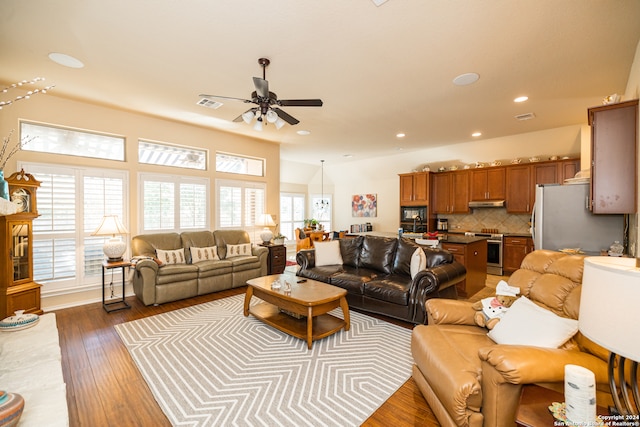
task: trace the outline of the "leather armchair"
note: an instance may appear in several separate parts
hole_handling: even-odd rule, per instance
[[[412,336],[412,352],[414,359],[413,378],[441,424],[445,426],[513,426],[522,386],[526,384],[537,384],[563,392],[565,364],[581,365],[595,373],[597,385],[597,400],[599,405],[606,406],[612,402],[608,384],[607,364],[608,352],[579,333],[558,349],[552,349],[519,345],[498,345],[487,336],[487,330],[476,326],[473,319],[475,313],[469,301],[430,299],[427,303],[428,325],[415,326]],[[508,279],[509,285],[520,287],[522,295],[562,317],[578,319],[580,295],[584,257],[543,250],[537,250],[526,256],[520,268]]]

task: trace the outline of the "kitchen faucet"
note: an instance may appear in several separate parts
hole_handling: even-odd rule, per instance
[[[419,215],[415,215],[417,216],[414,216],[413,227],[413,232],[415,233],[417,232],[416,225],[417,221],[421,221],[422,220],[420,216]]]

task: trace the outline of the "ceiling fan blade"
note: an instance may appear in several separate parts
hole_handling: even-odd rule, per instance
[[[323,101],[320,99],[300,99],[296,100],[277,100],[277,104],[281,106],[302,106],[315,107],[319,107],[323,105]]]
[[[243,115],[247,113],[247,112],[251,112],[255,113],[258,109],[259,108],[251,108],[240,115],[233,120],[233,122],[242,122],[243,120]]]
[[[292,116],[282,110],[278,108],[277,108],[272,109],[276,112],[279,117],[291,125],[295,125],[299,123],[299,120],[298,120]]]
[[[254,84],[256,89],[256,91],[259,97],[264,98],[268,98],[269,96],[269,88],[268,81],[257,77],[253,77]]]
[[[251,100],[243,99],[242,98],[230,97],[214,95],[205,94],[201,94],[198,96],[206,98],[217,98],[233,100],[241,101],[246,103],[250,103],[254,101]]]

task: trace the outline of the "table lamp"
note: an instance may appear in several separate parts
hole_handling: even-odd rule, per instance
[[[579,314],[579,329],[583,335],[610,351],[608,366],[609,383],[616,409],[621,415],[637,414],[640,403],[637,372],[640,359],[640,308],[638,304],[640,300],[640,269],[636,267],[636,260],[632,258],[612,257],[601,256],[585,258]],[[625,375],[625,366],[627,360],[631,362],[626,371],[630,375]],[[635,409],[630,398],[630,392],[634,395]],[[616,383],[616,358],[617,360],[617,386]]]
[[[128,234],[128,231],[119,219],[117,215],[105,215],[100,225],[92,235],[101,236],[111,235],[113,237],[104,243],[103,250],[104,253],[110,261],[120,261],[126,249],[126,244],[119,236],[124,234]]]
[[[273,234],[269,227],[275,227],[276,225],[271,215],[266,213],[262,214],[257,218],[256,223],[257,226],[263,226],[264,228],[260,235],[261,239],[263,240],[263,244],[269,244],[273,238]]]

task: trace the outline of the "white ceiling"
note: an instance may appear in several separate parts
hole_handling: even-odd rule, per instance
[[[349,153],[356,159],[395,154],[400,146],[406,151],[472,140],[471,132],[481,131],[486,139],[576,124],[586,123],[586,108],[599,104],[605,95],[624,92],[640,34],[640,0],[390,0],[378,7],[370,0],[4,0],[0,2],[0,80],[9,83],[40,76],[56,86],[55,95],[85,100],[282,143],[281,158],[317,164],[319,158],[338,163]],[[254,90],[252,76],[261,77],[260,56],[272,60],[265,77],[280,99],[320,98],[325,102],[322,108],[282,107],[302,122],[277,131],[273,125],[259,133],[247,124],[231,121],[252,105],[228,100],[217,111],[196,105],[200,92],[247,99]],[[86,67],[73,70],[51,62],[47,57],[50,52],[61,52],[78,58]],[[473,86],[453,86],[454,77],[476,71],[481,77]],[[537,118],[520,122],[513,117],[531,111]],[[512,102],[518,95],[528,95],[530,100],[520,105]],[[402,141],[394,137],[399,131],[408,134]],[[309,130],[311,135],[299,136],[295,130]]]

